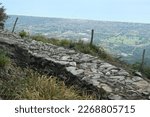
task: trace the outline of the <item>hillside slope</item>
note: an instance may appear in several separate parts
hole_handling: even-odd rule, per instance
[[[18,36],[10,33],[8,32],[1,32],[0,35],[0,48],[8,52],[14,60],[19,66],[28,67],[35,69],[40,72],[44,72],[45,74],[57,76],[59,78],[65,81],[66,85],[73,85],[80,88],[82,91],[83,89],[89,92],[93,92],[97,95],[97,99],[149,99],[150,97],[150,85],[149,81],[143,78],[139,75],[137,76],[133,76],[123,69],[115,66],[99,59],[96,57],[90,55],[77,52],[74,50],[64,49],[66,48],[56,46],[51,44],[45,44],[41,42],[38,42],[34,40],[26,39],[22,39]]]

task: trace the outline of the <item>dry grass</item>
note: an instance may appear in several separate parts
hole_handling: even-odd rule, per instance
[[[83,99],[85,100],[90,99],[94,99],[94,96],[85,95],[81,92],[74,89],[74,87],[66,87],[63,81],[56,80],[58,79],[52,76],[50,77],[45,75],[41,75],[34,71],[29,69],[27,69],[21,70],[23,69],[16,67],[18,68],[12,68],[16,70],[15,71],[13,74],[10,79],[0,79],[0,97],[2,97],[4,99],[19,99],[35,100],[79,100]],[[18,75],[18,73],[22,73],[22,78],[21,75]]]
[[[52,100],[57,100],[64,99],[62,100],[75,99],[92,99],[92,97],[86,96],[80,96],[78,91],[76,91],[73,87],[69,87],[69,88],[65,86],[64,82],[60,81],[59,81],[54,77],[43,76],[42,74],[42,76],[34,74],[34,75],[28,79],[28,83],[26,88],[25,89],[21,94],[20,96],[22,96],[19,98],[28,99],[33,99],[46,100],[44,99],[49,100],[49,99]]]

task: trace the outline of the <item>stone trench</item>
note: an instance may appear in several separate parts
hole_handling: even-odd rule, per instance
[[[123,68],[117,67],[111,64],[99,59],[96,57],[86,54],[77,52],[74,50],[67,49],[50,44],[47,44],[33,40],[29,39],[21,39],[18,35],[12,34],[8,32],[0,32],[0,48],[8,51],[11,58],[19,65],[24,67],[28,66],[39,71],[40,72],[45,73],[49,75],[53,75],[65,81],[66,85],[73,85],[81,90],[87,91],[88,93],[92,94],[92,93],[96,94],[98,100],[99,99],[124,100],[150,99],[150,85],[149,80],[142,77],[139,73],[134,76],[130,74],[125,70]]]

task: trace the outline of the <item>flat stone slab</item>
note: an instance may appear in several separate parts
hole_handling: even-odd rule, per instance
[[[75,67],[66,67],[66,70],[74,75],[79,75],[83,73],[85,71],[82,69],[78,69]]]

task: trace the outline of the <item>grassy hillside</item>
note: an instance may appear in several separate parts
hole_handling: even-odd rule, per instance
[[[11,60],[1,50],[0,57],[0,97],[2,97],[4,99],[22,99],[37,100],[35,99],[42,100],[49,100],[56,99],[60,100],[65,99],[95,99],[94,96],[90,96],[83,93],[83,92],[76,90],[73,86],[71,87],[66,87],[63,81],[59,81],[56,77],[52,76],[50,76],[42,75],[28,68],[28,69],[18,67],[15,63],[11,62]]]

